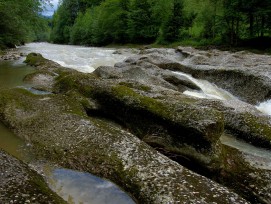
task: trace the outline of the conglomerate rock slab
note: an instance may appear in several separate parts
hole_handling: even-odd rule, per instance
[[[16,203],[20,204],[29,203],[42,203],[46,204],[49,203],[53,204],[62,203],[66,203],[59,197],[47,187],[47,185],[43,179],[34,171],[29,169],[28,166],[0,149],[0,203],[6,204],[7,203]]]
[[[179,62],[177,58],[168,56],[174,53],[161,50],[156,55],[156,50],[144,50],[144,55],[139,55],[128,59],[121,63],[117,63],[114,67],[99,67],[94,74],[86,74],[62,72],[55,80],[54,90],[57,96],[48,96],[35,101],[47,101],[39,109],[48,115],[48,110],[67,114],[50,115],[47,119],[42,115],[42,120],[34,117],[36,111],[31,113],[35,120],[34,126],[45,132],[51,132],[52,136],[57,135],[55,140],[48,136],[45,140],[33,140],[43,144],[44,151],[50,155],[52,160],[57,160],[65,165],[78,169],[92,172],[111,179],[133,194],[140,201],[146,201],[152,193],[152,189],[148,192],[144,186],[151,185],[154,190],[161,180],[164,185],[161,177],[156,173],[151,177],[142,177],[149,174],[140,165],[150,167],[154,172],[161,171],[147,165],[145,161],[156,157],[162,160],[159,156],[144,157],[133,153],[142,149],[133,143],[146,144],[138,140],[131,142],[131,138],[125,139],[127,135],[134,136],[125,131],[133,128],[142,127],[147,130],[141,139],[149,144],[157,141],[161,136],[166,138],[159,143],[170,150],[186,158],[197,167],[200,167],[199,163],[200,157],[193,157],[195,153],[190,151],[183,152],[179,149],[173,148],[172,144],[178,144],[168,136],[170,131],[161,131],[160,124],[168,120],[180,125],[187,124],[198,130],[209,125],[211,131],[213,122],[217,120],[217,116],[224,116],[219,124],[225,123],[226,131],[231,130],[237,137],[242,136],[249,142],[270,145],[270,126],[266,117],[261,117],[256,110],[252,110],[250,106],[240,111],[228,102],[209,101],[204,99],[197,99],[183,95],[177,85],[182,84],[187,89],[198,89],[188,84],[186,79],[180,79],[172,78],[170,70],[182,70],[189,73],[202,73],[197,71],[197,66],[189,67]],[[218,146],[212,149],[217,161],[210,159],[203,163],[205,170],[209,169],[214,177],[219,181],[233,188],[239,193],[253,202],[269,203],[270,195],[263,193],[269,191],[269,181],[265,182],[264,178],[269,178],[268,172],[253,168],[246,163],[242,157],[228,149],[221,148],[218,139],[223,132],[223,128],[219,129],[211,141]],[[154,126],[158,131],[150,132],[150,121],[160,114],[159,125]],[[9,120],[15,113],[9,114],[9,102],[5,106],[8,111],[3,115],[10,115],[4,119],[18,127],[19,121]],[[32,130],[20,135],[31,136],[31,132],[38,136],[43,134],[36,130]],[[158,175],[158,183],[149,184],[149,178],[155,179]],[[189,111],[187,117],[183,117],[180,113],[183,109]],[[25,115],[25,111],[16,111],[19,118]],[[161,201],[160,197],[154,196],[153,200],[147,202]],[[121,126],[129,119],[131,126]],[[137,126],[138,119],[134,116],[141,116],[142,121]],[[25,130],[25,125],[21,124],[21,128],[14,128],[18,130]],[[54,121],[65,121],[60,124],[54,123],[50,119]],[[27,108],[27,113],[37,108]],[[104,153],[104,149],[108,149],[111,153]],[[59,161],[59,155],[64,155],[61,161]],[[46,70],[46,62],[41,66]],[[207,117],[205,126],[203,115]],[[53,150],[48,148],[53,143]],[[145,192],[141,192],[140,188],[144,188]],[[117,136],[123,139],[115,140]],[[142,180],[147,181],[143,186]],[[148,151],[146,155],[152,155]],[[28,104],[34,103],[30,100]],[[120,150],[122,146],[126,149]],[[114,124],[120,121],[119,125]],[[180,202],[187,202],[185,199]],[[197,119],[198,114],[201,119]],[[112,122],[112,118],[117,119]],[[192,138],[197,134],[192,134]],[[182,139],[180,143],[185,143]],[[175,178],[171,173],[171,178]]]
[[[233,192],[231,192],[226,188],[206,178],[192,172],[157,152],[133,135],[125,131],[111,122],[93,118],[87,116],[76,97],[59,95],[35,96],[19,89],[1,92],[0,113],[0,118],[15,131],[17,135],[32,143],[37,154],[50,160],[74,169],[88,171],[112,180],[118,184],[134,196],[139,202],[150,203],[248,203]]]

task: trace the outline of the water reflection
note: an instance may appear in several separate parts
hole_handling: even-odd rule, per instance
[[[14,62],[6,61],[0,61],[0,89],[7,88],[13,88],[17,86],[21,86],[24,85],[23,79],[26,75],[31,73],[34,72],[34,68],[23,64],[14,64]]]
[[[92,175],[88,173],[84,173],[70,170],[66,169],[55,169],[49,177],[49,183],[52,189],[58,193],[61,197],[70,203],[79,204],[113,204],[133,204],[135,203],[129,196],[113,183]]]
[[[25,156],[22,150],[24,145],[24,144],[23,140],[14,135],[11,131],[0,122],[0,148],[12,155],[22,160]]]

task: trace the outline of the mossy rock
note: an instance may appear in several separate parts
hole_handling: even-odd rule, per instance
[[[18,89],[6,91],[1,91],[0,115],[2,120],[17,133],[17,135],[31,143],[37,156],[44,158],[57,164],[77,170],[93,173],[114,181],[133,196],[141,203],[184,203],[188,201],[192,203],[210,203],[215,202],[232,203],[232,198],[238,203],[247,203],[247,202],[227,189],[210,180],[196,174],[186,169],[175,162],[164,156],[159,153],[130,133],[124,130],[119,126],[100,119],[89,117],[85,113],[80,100],[75,96],[69,95],[43,96],[35,96]],[[129,92],[129,94],[139,96],[129,89],[118,87],[113,87],[117,93],[120,90]],[[145,104],[148,107],[155,107],[156,103],[150,102],[153,104]],[[139,103],[145,103],[144,98],[139,97]],[[119,96],[124,96],[120,92]],[[200,192],[196,194],[193,192]]]
[[[216,180],[220,183],[225,185],[232,189],[239,194],[252,203],[262,203],[267,204],[271,202],[270,186],[271,171],[268,169],[256,167],[249,162],[247,158],[247,153],[243,153],[243,152],[229,146],[223,145],[222,147],[221,162],[223,165],[219,174],[216,175]],[[260,159],[255,157],[254,159]]]
[[[183,101],[176,103],[152,98],[139,94],[129,87],[121,85],[111,86],[107,85],[96,87],[94,93],[94,99],[98,100],[99,104],[101,105],[104,112],[112,114],[133,130],[133,127],[136,134],[141,138],[150,133],[156,130],[159,126],[166,130],[168,134],[172,135],[173,140],[179,144],[188,144],[193,146],[198,149],[210,148],[214,146],[217,141],[224,130],[223,115],[219,112],[213,109],[196,107],[194,104]]]
[[[25,61],[24,62],[31,66],[40,66],[45,64],[48,63],[48,60],[44,58],[43,57],[41,54],[35,53],[31,53],[29,54],[28,54]]]
[[[257,146],[266,148],[271,149],[271,126],[267,117],[252,114],[252,113],[247,112],[245,113],[239,113],[232,114],[234,113],[227,113],[229,114],[225,117],[226,119],[226,128],[233,134],[237,137],[242,139]]]
[[[53,191],[49,189],[46,183],[41,176],[32,170],[25,164],[0,149],[0,171],[1,177],[0,182],[0,203],[38,203],[45,204],[49,203],[56,204],[67,203],[63,200],[57,195]]]
[[[64,93],[69,91],[74,90],[80,93],[85,96],[89,96],[88,97],[92,95],[94,85],[99,79],[96,75],[92,74],[74,73],[65,73],[56,78],[54,86],[54,92],[57,93]]]
[[[220,111],[224,114],[225,126],[225,130],[233,135],[237,138],[241,139],[258,147],[261,147],[271,149],[271,125],[269,121],[269,117],[264,115],[253,106],[248,104],[245,106],[241,103],[242,108],[239,106],[238,101],[234,103],[225,101],[218,101],[202,100],[197,102],[199,106],[204,106],[211,107]],[[236,106],[240,107],[236,111]]]

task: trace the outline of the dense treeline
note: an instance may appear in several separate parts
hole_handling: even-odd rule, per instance
[[[246,39],[251,39],[259,37],[271,37],[271,0],[63,0],[53,18],[51,40],[56,43],[84,44],[89,45],[103,45],[111,43],[169,43],[193,39],[198,39],[209,42],[222,42],[234,45]]]
[[[48,20],[40,16],[44,3],[49,2],[48,0],[0,0],[0,15],[1,19],[0,24],[0,48],[11,47],[21,44],[25,42],[37,40],[45,40],[49,38],[49,34]]]

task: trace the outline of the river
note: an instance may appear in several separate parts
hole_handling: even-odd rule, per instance
[[[113,184],[85,172],[79,172],[58,168],[54,169],[50,168],[49,174],[47,170],[47,180],[49,181],[51,188],[55,190],[60,195],[67,200],[71,199],[75,203],[87,203],[86,200],[92,200],[92,203],[135,203],[132,199]],[[63,66],[77,70],[81,72],[88,73],[93,72],[98,66],[105,65],[112,66],[117,62],[123,61],[126,58],[133,55],[136,51],[129,49],[123,50],[121,55],[113,49],[85,47],[65,45],[55,45],[47,43],[32,43],[19,47],[19,51],[27,54],[31,52],[36,52],[41,53],[44,57],[54,61]],[[0,62],[0,89],[12,88],[18,86],[29,87],[23,81],[24,76],[34,71],[33,68],[26,66],[22,63],[24,59],[13,62]],[[194,97],[216,100],[237,101],[239,99],[230,93],[212,84],[207,81],[196,79],[189,75],[179,72],[173,72],[174,74],[184,76],[200,87],[202,91],[187,91],[183,93]],[[262,165],[264,168],[271,169],[270,152],[263,149],[257,148],[227,136],[223,136],[221,140],[224,144],[235,148],[248,155],[252,155],[248,158],[254,158],[256,153],[257,158],[263,158],[264,161]],[[0,123],[0,147],[17,157],[23,159],[17,151],[23,144],[23,142],[7,130],[7,128]],[[255,107],[266,115],[271,115],[271,100],[260,103]],[[116,200],[112,200],[114,196]]]
[[[72,68],[76,70],[81,72],[88,73],[92,72],[98,67],[102,65],[105,66],[113,66],[116,62],[120,62],[129,56],[133,54],[133,49],[126,49],[121,54],[115,53],[115,49],[105,48],[86,47],[69,45],[58,45],[46,43],[31,43],[24,46],[19,47],[19,51],[27,54],[31,52],[36,52],[42,54],[46,58],[56,62],[65,67]]]

